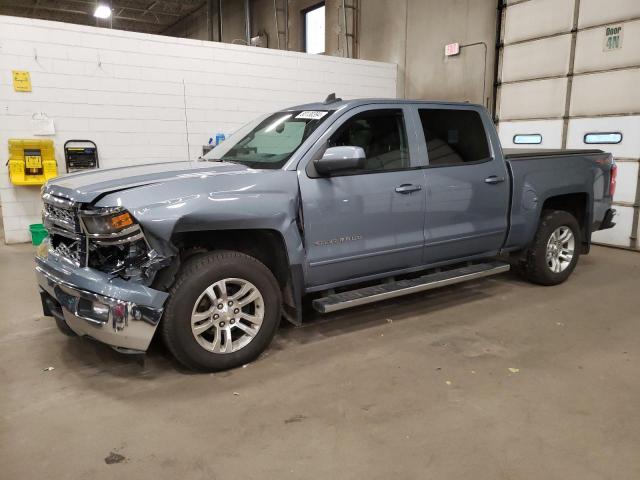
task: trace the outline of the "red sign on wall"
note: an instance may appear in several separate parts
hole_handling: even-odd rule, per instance
[[[458,43],[450,43],[452,44],[447,44],[445,47],[445,56],[454,56],[459,54],[460,50],[460,44]]]

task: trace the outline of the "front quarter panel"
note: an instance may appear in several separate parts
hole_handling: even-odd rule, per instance
[[[188,175],[180,182],[161,183],[113,193],[102,198],[97,206],[121,205],[129,210],[141,225],[152,247],[164,256],[175,254],[171,240],[177,233],[203,231],[250,229],[264,229],[275,230],[281,234],[287,247],[290,264],[302,263],[303,248],[296,224],[298,193],[296,173],[282,170],[262,170],[246,169],[238,172],[220,173],[207,173]]]

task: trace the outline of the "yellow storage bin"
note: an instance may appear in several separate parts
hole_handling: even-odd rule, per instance
[[[42,185],[48,180],[57,176],[57,164],[55,158],[54,144],[52,140],[44,139],[9,139],[9,159],[8,164],[10,181],[16,185]]]

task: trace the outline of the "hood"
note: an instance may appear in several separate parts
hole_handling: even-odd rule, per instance
[[[63,176],[50,180],[45,186],[43,191],[55,195],[64,197],[75,202],[89,203],[106,194],[143,186],[176,182],[187,178],[216,176],[236,173],[249,170],[246,166],[236,164],[220,162],[198,162],[184,161],[176,162],[156,163],[136,166],[94,170]]]

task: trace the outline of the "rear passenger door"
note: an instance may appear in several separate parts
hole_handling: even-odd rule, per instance
[[[438,105],[434,106],[416,107],[422,128],[424,147],[421,151],[427,153],[426,183],[425,233],[424,264],[430,264],[479,255],[495,255],[501,247],[506,235],[510,190],[508,173],[499,146],[492,148],[491,142],[497,142],[497,138],[488,138],[487,133],[495,131],[487,116],[480,114],[480,110],[471,106]]]

